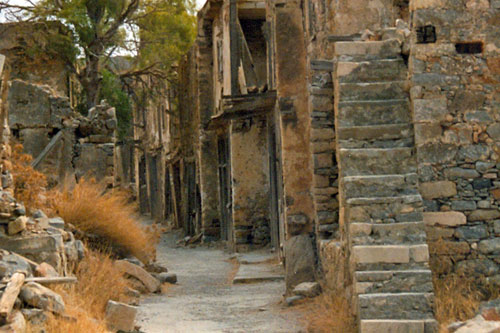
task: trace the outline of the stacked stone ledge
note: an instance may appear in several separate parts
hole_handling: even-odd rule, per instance
[[[406,87],[407,68],[401,56],[400,43],[396,40],[372,42],[339,42],[335,44],[336,69],[334,73],[335,106],[340,183],[340,202],[343,209],[340,223],[347,232],[347,250],[349,254],[348,273],[353,284],[353,302],[358,316],[360,332],[378,332],[395,331],[430,332],[438,330],[433,314],[433,289],[423,215],[423,202],[418,189],[417,163],[415,153],[412,119]]]

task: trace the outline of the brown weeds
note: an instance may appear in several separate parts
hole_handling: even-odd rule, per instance
[[[24,203],[26,209],[30,212],[37,209],[44,208],[45,204],[44,195],[47,184],[46,176],[42,173],[32,168],[30,164],[33,159],[31,155],[23,153],[23,146],[20,144],[13,144],[11,159],[8,169],[10,170],[14,178],[14,195],[16,199]]]
[[[492,285],[481,279],[467,277],[456,274],[450,274],[439,278],[435,276],[433,280],[435,296],[435,312],[436,318],[440,324],[441,331],[447,332],[446,327],[451,323],[457,321],[465,321],[474,317],[478,309],[481,302],[498,298],[500,293],[499,289]]]
[[[96,235],[103,239],[102,248],[112,248],[119,247],[146,263],[153,259],[158,236],[158,229],[143,227],[136,216],[135,207],[129,201],[128,194],[119,190],[106,191],[103,185],[91,180],[83,179],[72,188],[66,186],[52,197],[54,211],[68,223],[73,224],[79,231]]]
[[[303,319],[306,325],[308,332],[315,333],[352,333],[356,332],[356,323],[350,307],[348,299],[343,291],[331,292],[324,293],[308,302],[302,304],[298,307],[304,314]]]

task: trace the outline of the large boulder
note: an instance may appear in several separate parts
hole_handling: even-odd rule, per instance
[[[296,286],[303,282],[315,282],[315,256],[311,238],[306,234],[295,236],[286,241],[285,246],[286,259],[285,266],[285,278],[287,291],[291,291]]]

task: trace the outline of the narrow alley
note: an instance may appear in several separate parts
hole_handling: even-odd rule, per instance
[[[296,312],[280,304],[285,289],[284,280],[259,282],[244,284],[233,284],[232,280],[236,273],[237,264],[231,255],[219,249],[203,247],[190,248],[177,246],[178,233],[170,233],[165,235],[158,247],[158,263],[167,266],[170,271],[177,274],[178,282],[170,287],[164,294],[150,295],[142,300],[137,324],[141,327],[141,332],[158,333],[194,332],[198,333],[219,332],[246,332],[284,332],[288,333],[303,332]],[[258,265],[272,266],[271,262]]]

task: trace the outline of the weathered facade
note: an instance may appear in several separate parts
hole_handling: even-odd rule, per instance
[[[495,0],[326,1],[322,0],[286,1],[210,0],[199,13],[198,39],[180,67],[179,111],[181,135],[181,159],[190,173],[184,172],[187,213],[181,222],[191,225],[208,239],[221,238],[238,251],[269,245],[278,249],[285,260],[287,288],[323,275],[326,287],[348,289],[362,332],[403,331],[434,332],[432,274],[453,272],[485,276],[491,281],[499,280],[500,223],[499,140],[499,5]]]

